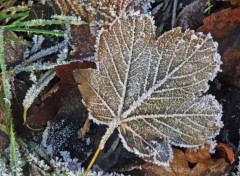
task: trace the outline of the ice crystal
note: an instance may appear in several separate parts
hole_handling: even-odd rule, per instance
[[[23,105],[24,109],[28,109],[30,107],[34,100],[39,94],[41,90],[43,90],[44,87],[48,85],[48,83],[52,80],[55,75],[56,74],[54,70],[50,70],[46,72],[40,79],[37,83],[33,84],[29,90],[27,92],[23,101]]]

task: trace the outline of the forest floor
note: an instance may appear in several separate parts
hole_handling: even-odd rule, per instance
[[[3,33],[2,45],[4,50],[0,55],[4,57],[5,63],[1,65],[2,75],[1,91],[0,128],[0,175],[81,175],[87,167],[107,128],[107,125],[99,125],[88,119],[88,110],[82,102],[82,96],[73,76],[73,71],[77,69],[96,68],[96,51],[97,31],[102,27],[108,31],[109,24],[102,24],[94,28],[91,22],[96,21],[104,17],[101,13],[93,15],[85,7],[80,5],[80,1],[75,3],[69,0],[47,0],[45,4],[39,1],[32,1],[0,0],[0,29]],[[210,145],[207,144],[199,149],[184,148],[173,146],[173,160],[168,167],[162,166],[148,162],[125,149],[118,134],[118,130],[115,130],[100,153],[95,162],[90,175],[128,175],[139,176],[143,175],[162,176],[218,176],[223,175],[240,176],[240,166],[239,161],[240,153],[240,0],[158,0],[153,2],[147,12],[153,17],[156,28],[156,38],[176,27],[182,27],[183,32],[188,29],[205,34],[211,33],[213,40],[218,43],[218,52],[221,56],[221,71],[217,75],[214,80],[209,82],[210,88],[205,94],[214,95],[222,107],[222,121],[224,125],[216,137],[216,146],[215,153],[210,153]],[[51,15],[66,15],[67,19],[61,16],[58,22],[50,21],[50,25],[20,26],[8,27],[8,25],[39,19],[51,20]],[[140,5],[132,9],[145,13]],[[9,86],[11,96],[6,96],[6,86]],[[81,21],[74,21],[72,15],[81,17]],[[8,112],[6,100],[10,100],[11,108]],[[13,134],[11,130],[11,122],[13,122]],[[103,13],[111,16],[109,11]],[[88,22],[82,25],[82,20]]]

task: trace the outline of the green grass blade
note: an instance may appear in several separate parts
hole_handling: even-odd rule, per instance
[[[32,45],[32,43],[26,40],[21,39],[10,36],[8,36],[4,35],[4,40],[6,40],[18,43],[26,46],[31,47]]]
[[[35,20],[28,21],[19,23],[17,26],[23,26],[27,27],[40,26],[53,25],[68,24],[75,24],[75,22],[70,20],[69,21],[52,19],[50,20],[39,19],[35,19]],[[78,24],[87,24],[87,23],[83,21],[79,21]]]
[[[13,18],[17,18],[22,17],[27,15],[28,17],[28,13],[26,12],[22,13],[10,14],[3,15],[0,15],[0,19]]]
[[[16,20],[12,22],[9,26],[15,26],[24,20],[29,16],[29,12],[27,12],[26,15],[23,16]]]
[[[8,131],[10,143],[10,157],[11,173],[15,176],[17,176],[18,175],[20,170],[19,169],[18,162],[17,149],[16,145],[17,146],[15,139],[13,127],[11,109],[11,104],[10,100],[11,100],[10,86],[8,82],[9,80],[8,75],[6,70],[6,66],[4,56],[4,45],[3,38],[4,38],[2,29],[0,29],[0,65],[2,72],[2,83],[4,99],[3,109],[4,119],[6,124],[7,122],[9,133]]]
[[[6,66],[4,56],[4,45],[3,38],[4,38],[3,34],[3,30],[0,29],[0,65],[2,72],[2,82],[4,94],[4,99],[7,99],[9,101],[11,99],[10,86],[8,81],[9,79],[8,80],[8,75],[6,70]]]
[[[17,176],[18,173],[17,172],[18,164],[16,143],[14,132],[13,127],[12,120],[11,120],[9,125],[9,129],[10,145],[10,152],[11,166],[11,170],[13,175],[16,176]]]
[[[53,35],[60,36],[64,36],[64,32],[52,30],[53,31],[44,30],[40,29],[24,28],[10,27],[12,28],[7,28],[8,30],[20,32],[26,32],[33,33],[42,34]]]

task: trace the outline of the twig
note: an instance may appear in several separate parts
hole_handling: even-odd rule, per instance
[[[171,25],[173,29],[175,27],[176,19],[176,12],[178,1],[179,0],[174,0],[173,8],[172,19]]]

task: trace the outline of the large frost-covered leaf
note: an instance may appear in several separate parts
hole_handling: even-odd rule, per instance
[[[210,142],[218,133],[222,124],[220,120],[221,114],[221,107],[212,95],[201,95],[208,90],[208,81],[213,79],[218,71],[221,63],[219,54],[217,52],[217,44],[213,41],[211,36],[189,31],[182,33],[180,28],[176,28],[164,34],[156,40],[155,37],[155,29],[151,17],[147,15],[134,15],[132,16],[125,16],[115,20],[108,31],[102,30],[99,35],[97,46],[98,70],[86,69],[74,71],[74,76],[79,86],[85,104],[88,108],[90,112],[90,118],[97,123],[105,124],[109,125],[109,129],[118,127],[119,135],[126,149],[135,153],[147,161],[153,162],[159,164],[167,164],[172,158],[172,151],[170,144],[182,147],[196,147]],[[104,148],[104,138],[99,147]]]

